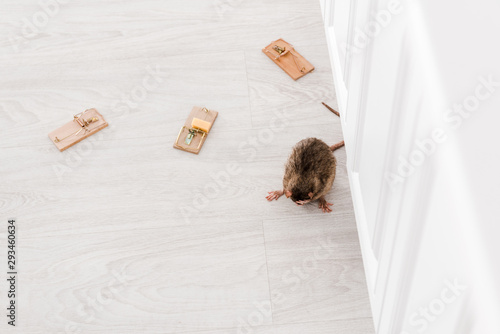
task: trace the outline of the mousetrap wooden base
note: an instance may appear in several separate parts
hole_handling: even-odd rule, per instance
[[[268,57],[285,71],[292,79],[296,80],[314,70],[314,66],[295,50],[293,46],[282,39],[278,39],[267,46],[262,50]]]
[[[51,140],[54,144],[61,152],[90,136],[94,134],[108,126],[108,124],[100,113],[95,109],[88,109],[74,116],[73,120],[67,123],[61,127],[55,130],[48,135]]]
[[[174,144],[174,148],[197,154],[199,153],[205,141],[210,130],[218,115],[217,111],[210,110],[204,107],[198,107],[194,106],[184,125],[180,130],[176,140]]]

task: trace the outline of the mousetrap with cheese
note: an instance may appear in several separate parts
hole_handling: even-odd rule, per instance
[[[108,126],[108,124],[103,117],[97,110],[92,108],[84,111],[73,116],[73,120],[67,123],[61,127],[55,130],[48,135],[51,140],[61,152]]]
[[[292,79],[296,80],[314,70],[314,66],[295,50],[293,46],[282,39],[278,39],[267,46],[262,50],[267,56],[287,73]]]
[[[180,130],[174,144],[174,148],[197,154],[199,153],[207,137],[209,132],[218,115],[217,111],[210,110],[204,107],[193,107],[193,108],[186,121],[184,126]]]

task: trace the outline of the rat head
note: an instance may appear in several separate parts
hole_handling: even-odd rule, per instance
[[[313,192],[309,191],[305,191],[296,187],[289,190],[285,190],[285,194],[287,198],[291,198],[291,200],[295,202],[298,205],[302,205],[307,203],[311,201],[314,195]]]

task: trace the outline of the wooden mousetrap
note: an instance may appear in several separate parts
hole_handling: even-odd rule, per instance
[[[262,50],[268,57],[285,71],[292,79],[296,80],[314,70],[314,66],[295,50],[293,46],[282,39],[278,39],[267,46]]]
[[[180,130],[176,140],[174,144],[174,148],[197,154],[199,153],[206,139],[209,132],[218,115],[217,111],[210,110],[204,107],[198,107],[194,106],[184,125]]]
[[[61,152],[108,126],[108,124],[103,117],[97,110],[92,108],[78,114],[74,115],[74,119],[61,127],[55,130],[48,135],[51,140]]]

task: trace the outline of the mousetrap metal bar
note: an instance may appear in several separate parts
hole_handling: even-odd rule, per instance
[[[90,131],[88,128],[89,125],[98,121],[100,119],[97,117],[93,117],[86,119],[82,118],[89,110],[89,109],[78,114],[74,115],[74,119],[73,121],[78,123],[81,127],[80,129],[62,138],[55,137],[54,142],[57,143],[66,139],[74,135],[78,135],[81,131],[85,130],[85,132]]]
[[[185,128],[186,129],[190,132],[189,133],[185,139],[185,143],[186,145],[190,145],[196,133],[202,133],[202,137],[199,142],[197,148],[192,148],[184,147],[183,150],[189,151],[195,153],[195,152],[199,152],[200,149],[203,144],[203,140],[207,134],[206,132],[197,129],[189,128],[185,126],[183,126],[180,130],[175,143],[174,145],[176,146],[180,146],[179,144],[179,140]]]
[[[55,145],[61,152],[84,139],[108,126],[108,124],[97,110],[92,108],[93,109],[88,109],[73,116],[73,120],[67,123],[49,134],[49,137]]]
[[[300,66],[299,63],[301,61],[298,61],[299,57],[293,51],[293,46],[291,46],[291,49],[287,49],[285,45],[282,47],[278,45],[275,45],[271,48],[278,53],[277,54],[273,60],[277,60],[283,56],[290,54],[292,55],[294,62],[298,70],[302,73],[304,73],[306,69],[305,70],[305,66]],[[269,49],[263,49],[268,53],[272,53]]]
[[[296,80],[314,70],[314,66],[310,63],[294,49],[293,45],[287,42],[282,39],[278,39],[262,49],[264,53],[293,79]]]

